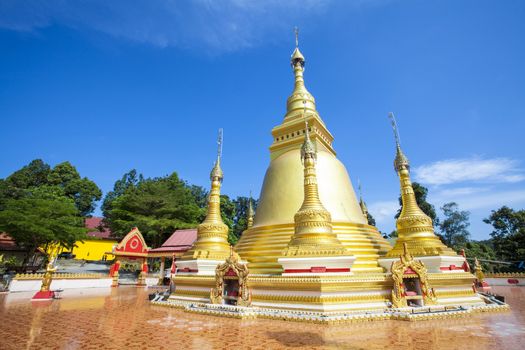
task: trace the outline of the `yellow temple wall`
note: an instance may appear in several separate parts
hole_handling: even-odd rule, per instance
[[[59,253],[64,252],[70,252],[75,255],[75,260],[80,260],[97,261],[104,260],[113,260],[115,257],[111,254],[106,254],[112,251],[114,245],[115,245],[119,242],[115,240],[99,239],[86,239],[84,240],[75,242],[75,247],[71,250],[64,248],[59,250]],[[50,253],[52,247],[48,248],[48,253]]]

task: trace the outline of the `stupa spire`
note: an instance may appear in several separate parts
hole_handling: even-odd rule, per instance
[[[434,232],[432,219],[423,212],[418,205],[412,185],[409,168],[409,162],[401,148],[397,125],[394,115],[391,111],[389,115],[393,129],[396,143],[396,156],[394,162],[394,167],[399,177],[400,181],[402,205],[402,210],[396,222],[398,237],[394,248],[387,253],[387,257],[398,257],[403,251],[403,244],[406,244],[414,256],[449,255],[457,255],[454,251],[444,245]]]
[[[291,65],[294,72],[295,80],[294,90],[287,101],[287,113],[285,117],[285,121],[288,117],[296,116],[302,107],[303,101],[307,101],[305,105],[308,110],[316,112],[315,99],[306,88],[303,74],[306,61],[304,56],[299,49],[299,31],[297,27],[295,27],[295,40],[296,46],[291,56]]]
[[[359,199],[359,203],[363,216],[367,223],[368,223],[368,210],[365,202],[362,197],[362,192],[361,183],[359,179],[358,178],[358,183]]]
[[[306,118],[306,102],[304,102],[303,117],[305,121],[305,127],[304,140],[301,150],[301,158],[304,168],[304,199],[301,207],[294,217],[295,224],[294,233],[284,253],[285,256],[337,256],[344,255],[346,250],[332,230],[332,225],[331,216],[320,201],[317,182],[316,169],[317,152],[314,145],[311,141],[309,135],[309,127]]]
[[[252,195],[250,190],[250,196],[248,201],[247,220],[247,228],[251,228],[253,226],[254,216],[254,210],[252,204]]]
[[[198,227],[197,240],[191,249],[183,255],[182,260],[191,259],[205,259],[222,260],[227,258],[230,253],[230,246],[228,242],[228,226],[222,220],[220,206],[220,194],[221,184],[223,180],[223,172],[220,165],[222,153],[223,133],[221,128],[219,130],[217,145],[217,158],[210,174],[211,186],[211,190],[208,197],[207,214],[205,219]]]

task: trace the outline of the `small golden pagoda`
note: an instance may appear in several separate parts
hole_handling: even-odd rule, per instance
[[[181,272],[190,273],[209,274],[213,273],[217,264],[222,262],[230,256],[230,246],[228,242],[228,226],[222,222],[220,207],[220,190],[223,179],[223,172],[220,165],[222,148],[222,128],[219,132],[217,158],[210,174],[211,186],[211,190],[208,199],[207,214],[205,220],[197,227],[197,239],[192,248],[185,253],[177,263]]]
[[[458,254],[441,242],[434,232],[432,220],[418,206],[410,177],[410,167],[408,157],[403,153],[400,143],[398,130],[394,115],[390,112],[389,116],[393,128],[396,145],[396,156],[394,162],[394,167],[399,177],[402,203],[402,210],[396,222],[398,237],[394,246],[385,256],[379,259],[380,264],[388,274],[393,275],[395,266],[400,258],[406,260],[405,256],[413,256],[417,263],[421,263],[425,269],[425,275],[435,288],[437,300],[436,304],[459,303],[465,304],[482,303],[481,299],[472,289],[473,277],[468,268],[465,257]],[[419,280],[418,285],[424,285],[426,281]],[[394,289],[399,289],[404,287],[394,285]]]

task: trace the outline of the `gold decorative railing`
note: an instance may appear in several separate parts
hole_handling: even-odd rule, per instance
[[[54,273],[52,279],[92,279],[109,278],[108,274],[102,273]],[[24,273],[20,274],[16,274],[13,280],[38,280],[43,279],[44,273]]]
[[[485,278],[525,278],[525,273],[519,272],[507,272],[503,273],[485,273]]]

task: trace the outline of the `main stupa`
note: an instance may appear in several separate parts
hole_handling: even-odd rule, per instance
[[[206,219],[199,227],[196,244],[177,262],[177,273],[172,278],[174,290],[168,300],[154,303],[184,308],[188,311],[239,317],[261,317],[326,322],[359,319],[377,319],[396,318],[403,319],[440,318],[479,311],[506,309],[508,305],[477,293],[474,284],[475,279],[465,258],[444,245],[433,231],[432,220],[421,211],[416,202],[410,178],[409,163],[400,146],[395,120],[392,116],[396,139],[395,169],[399,177],[403,209],[396,223],[399,236],[394,248],[381,236],[377,228],[368,224],[364,201],[358,201],[346,168],[336,157],[332,136],[317,110],[315,99],[306,87],[303,74],[306,60],[299,49],[296,35],[296,46],[290,59],[295,81],[293,92],[287,99],[286,112],[282,123],[272,129],[273,142],[270,147],[270,160],[254,217],[250,202],[248,226],[235,247],[229,247],[227,240],[228,227],[223,223],[220,214],[220,189],[224,176],[220,163],[220,151],[210,176],[211,188]],[[426,311],[414,316],[415,309]]]

